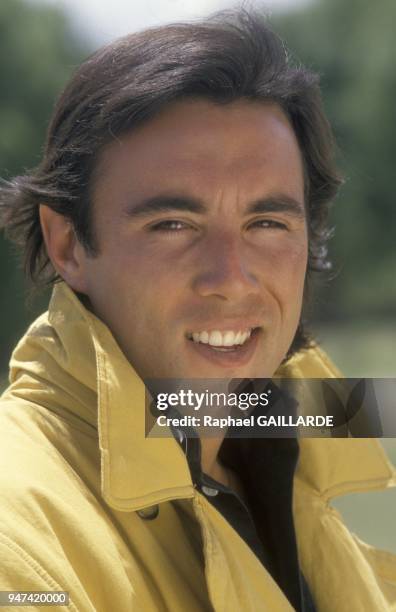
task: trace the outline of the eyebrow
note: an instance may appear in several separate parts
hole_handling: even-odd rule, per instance
[[[183,211],[200,214],[207,212],[207,208],[200,200],[185,196],[179,196],[159,195],[144,200],[136,205],[129,205],[123,213],[130,218],[148,217],[154,213],[159,212]]]
[[[303,203],[289,196],[282,194],[274,195],[257,200],[253,202],[249,205],[245,214],[257,214],[271,212],[282,212],[295,217],[303,219],[305,218],[305,207]]]
[[[131,219],[148,217],[156,213],[161,212],[183,211],[198,214],[203,214],[207,213],[209,209],[201,200],[188,196],[182,196],[159,195],[146,199],[136,204],[127,205],[124,211],[124,215]],[[304,204],[293,198],[284,194],[276,194],[267,197],[261,198],[250,203],[245,211],[245,215],[266,213],[271,212],[281,212],[300,219],[305,219],[305,209]]]

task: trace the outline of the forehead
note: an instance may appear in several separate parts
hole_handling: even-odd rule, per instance
[[[158,186],[163,190],[187,189],[203,195],[203,191],[218,187],[219,183],[244,187],[248,186],[271,190],[287,187],[290,196],[303,198],[303,168],[302,159],[294,131],[282,109],[277,104],[243,100],[225,104],[218,104],[205,100],[192,99],[172,103],[147,122],[111,143],[102,153],[97,169],[96,195],[104,195],[109,191],[122,193],[126,188],[132,197],[134,192],[140,196],[150,196]]]

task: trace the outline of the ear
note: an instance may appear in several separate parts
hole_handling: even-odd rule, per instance
[[[77,292],[86,293],[85,267],[84,265],[87,256],[83,247],[77,238],[73,227],[71,221],[64,216],[56,212],[46,205],[43,204],[39,206],[39,214],[42,231],[48,255],[57,273]]]

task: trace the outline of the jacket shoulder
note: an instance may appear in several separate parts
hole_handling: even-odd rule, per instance
[[[0,532],[0,557],[2,560],[0,574],[0,590],[5,591],[63,591],[64,587],[57,583],[42,565],[7,535],[4,533]],[[70,599],[68,607],[71,611],[78,611],[72,600]]]
[[[82,448],[80,459],[86,463],[86,473],[92,472],[94,459],[85,436],[79,432],[74,432],[58,419],[48,414],[46,419],[42,408],[21,399],[16,398],[0,400],[0,428],[2,432],[2,443],[0,447],[0,486],[2,501],[0,508],[0,554],[2,561],[0,571],[0,590],[32,590],[69,591],[71,599],[70,610],[93,610],[85,589],[88,583],[80,578],[85,574],[84,563],[88,568],[92,560],[88,558],[92,543],[84,528],[85,524],[97,525],[100,533],[98,514],[102,511],[96,497],[94,480],[84,482],[84,472],[78,472],[73,464],[76,444],[80,443]]]

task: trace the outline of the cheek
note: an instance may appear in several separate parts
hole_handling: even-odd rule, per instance
[[[300,288],[301,292],[303,291],[307,269],[308,253],[307,243],[303,243],[294,246],[293,248],[288,249],[288,251],[285,255],[285,269],[284,273],[287,274],[289,284],[296,289]]]
[[[163,328],[163,320],[172,309],[177,306],[185,289],[185,278],[186,274],[182,272],[180,261],[172,259],[157,248],[149,248],[137,240],[122,244],[113,250],[112,256],[103,261],[103,267],[99,267],[99,273],[104,273],[108,281],[107,288],[102,290],[104,300],[109,300],[109,295],[113,296],[113,301],[118,300],[123,306],[124,316],[142,328],[147,324],[153,329]]]
[[[262,269],[264,276],[269,277],[276,288],[283,293],[294,292],[300,288],[303,289],[307,266],[308,250],[306,240],[292,240],[285,239],[276,241],[262,249],[260,258],[263,263]]]

